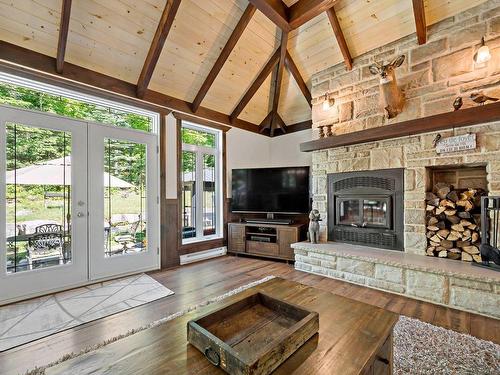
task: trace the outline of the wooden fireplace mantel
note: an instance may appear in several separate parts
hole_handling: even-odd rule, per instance
[[[306,142],[300,144],[300,151],[307,152],[375,141],[408,136],[424,133],[491,122],[500,120],[500,102],[494,103],[460,110],[401,122],[360,131],[328,137]]]

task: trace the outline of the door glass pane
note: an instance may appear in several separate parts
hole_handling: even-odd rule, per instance
[[[216,200],[215,177],[216,170],[215,161],[215,155],[205,154],[203,156],[203,235],[212,235],[216,233]]]
[[[147,239],[146,226],[147,220],[146,209],[147,205],[146,190],[146,145],[129,141],[111,139],[105,138],[104,143],[104,220],[105,256],[109,257],[147,251]]]
[[[384,226],[388,226],[387,213],[388,208],[387,205],[387,201],[383,199],[364,199],[363,202],[363,222],[367,225]]]
[[[188,151],[183,151],[182,154],[182,235],[183,239],[196,237],[196,153]]]
[[[346,225],[359,224],[360,220],[360,214],[359,199],[343,199],[338,202],[339,206],[339,211],[338,224],[342,225]]]
[[[6,124],[6,197],[7,273],[13,273],[40,268],[57,266],[71,262],[71,214],[71,134],[63,131],[51,130],[11,123]]]

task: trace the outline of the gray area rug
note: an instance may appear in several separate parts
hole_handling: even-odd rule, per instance
[[[427,375],[441,374],[468,375],[500,375],[500,345],[446,329],[403,316],[401,316],[394,329],[394,374],[400,375],[404,374]],[[105,346],[141,331],[153,328],[199,308],[216,302],[274,278],[274,276],[268,276],[264,278],[245,285],[196,305],[140,327],[134,329],[112,338],[102,343],[88,347],[77,353],[68,353],[59,360],[42,367],[29,371],[25,375],[44,375],[46,370],[58,364],[83,355],[91,355],[95,351]],[[83,373],[88,370],[94,375],[101,374],[101,372],[90,369],[75,368],[76,372]],[[101,364],[96,364],[96,369],[101,368]]]
[[[0,351],[4,351],[12,348],[79,325],[129,309],[173,294],[175,293],[146,274],[139,274],[57,293],[0,307]]]
[[[500,345],[465,334],[460,333],[407,317],[401,316],[394,329],[394,374],[398,375],[409,374],[437,374],[496,375],[500,374]]]

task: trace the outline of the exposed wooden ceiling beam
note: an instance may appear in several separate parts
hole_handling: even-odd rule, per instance
[[[56,60],[56,69],[57,73],[62,73],[63,71],[65,56],[69,27],[72,0],[62,0],[61,16],[59,30],[59,35],[57,51]]]
[[[327,14],[334,33],[338,43],[339,47],[344,58],[345,63],[348,70],[352,70],[352,58],[344,36],[334,8],[332,7],[326,11]]]
[[[273,137],[275,132],[277,129],[281,129],[282,133],[287,133],[287,127],[280,115],[277,113],[275,113],[275,117],[274,115],[275,120],[273,123],[273,127],[272,125],[270,136]]]
[[[55,58],[38,53],[0,40],[0,70],[30,79],[45,82],[102,97],[111,97],[111,101],[117,97],[143,108],[147,106],[159,112],[168,110],[174,110],[223,124],[258,133],[260,129],[258,125],[239,119],[230,120],[229,116],[223,113],[202,107],[194,114],[191,109],[190,103],[152,90],[147,90],[142,101],[136,98],[136,85],[66,62],[63,74],[57,74],[55,67]]]
[[[267,116],[263,119],[259,125],[260,129],[260,133],[264,133],[265,130],[270,130],[272,122],[273,117],[273,113],[274,112],[270,111]]]
[[[290,31],[290,28],[288,20],[288,9],[286,5],[280,0],[249,0],[250,4],[251,3],[258,9],[268,18],[278,26],[282,30]]]
[[[273,117],[272,122],[271,131],[273,134],[273,129],[278,117],[278,107],[280,98],[282,78],[283,78],[283,72],[285,64],[287,49],[288,36],[288,32],[282,31],[281,35],[280,50],[280,54],[274,88],[274,93],[272,93],[272,109]]]
[[[338,0],[300,0],[288,8],[289,21],[289,25],[291,29],[295,29],[324,12],[331,8]]]
[[[294,78],[309,106],[312,108],[312,98],[311,94],[309,90],[298,69],[287,50],[285,58],[285,63],[288,69]]]
[[[280,57],[280,47],[274,53],[256,78],[246,92],[238,104],[232,112],[230,116],[231,120],[235,121],[239,115],[243,110],[269,75],[275,66],[278,62]]]
[[[416,27],[417,38],[420,45],[425,44],[427,40],[426,25],[425,11],[424,4],[424,0],[413,0],[413,8]]]
[[[271,111],[263,120],[260,125],[260,133],[265,133],[268,129],[270,137],[274,137],[276,129],[281,129],[281,134],[287,133],[288,128],[279,114],[276,114]],[[297,129],[293,131],[298,131]]]
[[[167,2],[164,9],[159,23],[153,39],[137,83],[137,96],[142,99],[147,89],[164,45],[172,26],[178,9],[181,2],[181,0],[167,0]]]
[[[203,83],[192,104],[193,113],[197,111],[207,93],[221,70],[247,26],[256,10],[255,6],[252,4],[248,4],[248,5],[232,33],[221,52],[219,56],[207,77]]]

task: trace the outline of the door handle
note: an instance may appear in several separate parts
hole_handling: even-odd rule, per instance
[[[80,200],[79,202],[78,200],[78,206],[84,206],[85,204],[85,202]]]
[[[77,215],[77,217],[83,217],[84,215],[84,213],[82,212],[78,212]]]

